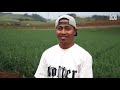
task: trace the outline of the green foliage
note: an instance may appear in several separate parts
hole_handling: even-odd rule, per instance
[[[77,15],[73,13],[69,13],[71,14],[67,14],[75,18]]]
[[[94,18],[96,20],[109,20],[109,16],[101,15],[93,15],[92,18]]]
[[[0,71],[6,71],[19,72],[25,76],[26,77],[33,77],[34,74],[36,70],[41,56],[44,51],[48,48],[58,43],[55,32],[55,30],[42,30],[22,29],[5,29],[1,28],[0,31]],[[78,32],[78,36],[75,37],[75,42],[79,45],[85,49],[92,55],[93,59],[93,68],[94,78],[119,78],[120,76],[120,51],[120,27],[113,27],[109,28],[98,28],[90,30],[89,29],[83,30],[79,30]]]
[[[10,14],[6,13],[8,14],[0,14],[0,21],[17,21],[15,22],[20,21],[35,21],[46,22],[47,20],[41,16],[37,14],[27,15],[28,14],[21,15],[23,14]]]
[[[43,22],[47,22],[47,20],[39,15],[37,14],[32,14],[32,16],[30,16],[36,20],[42,21]]]
[[[83,18],[77,17],[75,18],[76,22],[91,22],[95,21],[95,19],[90,17]]]

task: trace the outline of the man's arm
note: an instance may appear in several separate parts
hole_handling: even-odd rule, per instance
[[[40,60],[38,67],[34,76],[36,78],[47,78],[47,67],[45,59],[45,57],[44,52]]]
[[[92,64],[92,56],[91,55],[87,55],[89,56],[85,58],[82,63],[80,67],[79,79],[80,78],[93,78]]]

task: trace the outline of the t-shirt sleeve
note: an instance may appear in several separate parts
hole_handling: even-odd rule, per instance
[[[92,56],[90,55],[86,56],[88,57],[84,57],[84,59],[80,67],[79,78],[93,78],[92,64]]]
[[[47,68],[45,58],[45,53],[43,53],[40,60],[38,67],[34,76],[36,78],[46,78],[47,76]]]

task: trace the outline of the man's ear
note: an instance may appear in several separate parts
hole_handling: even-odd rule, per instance
[[[76,33],[78,29],[75,28]]]
[[[77,30],[79,29],[75,29],[75,33],[74,36],[77,36]]]

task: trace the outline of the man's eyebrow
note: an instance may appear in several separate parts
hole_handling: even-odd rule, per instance
[[[70,26],[64,26],[67,27],[72,27]]]

